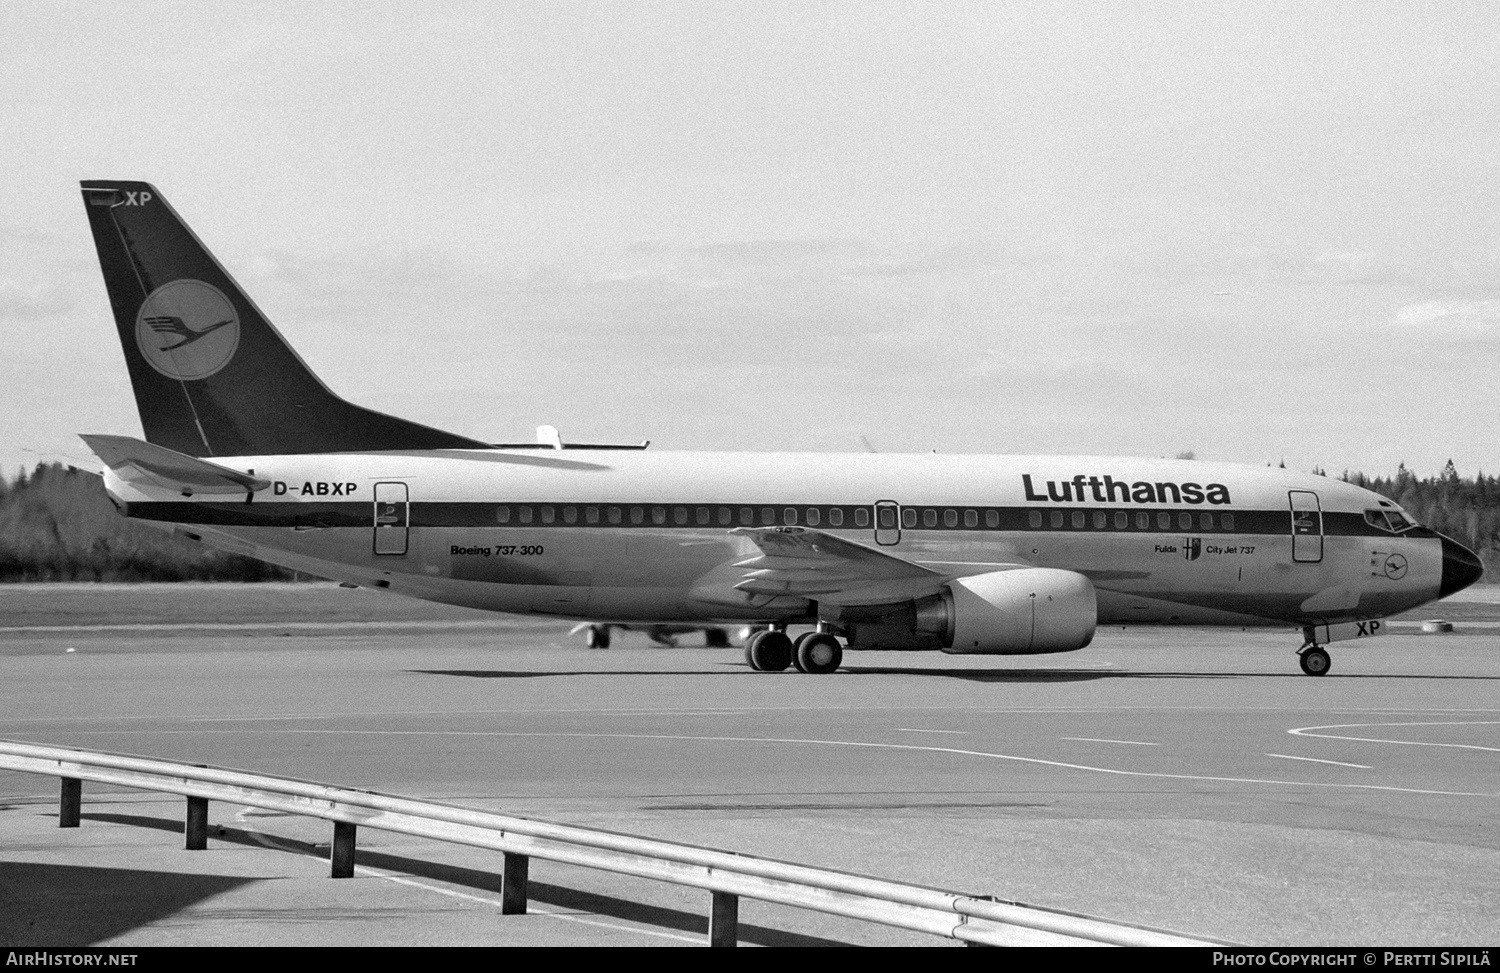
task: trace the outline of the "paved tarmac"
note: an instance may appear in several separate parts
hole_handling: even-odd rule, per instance
[[[1089,649],[1070,655],[1005,659],[886,653],[847,654],[845,670],[827,677],[750,672],[737,650],[653,647],[641,635],[619,634],[611,651],[586,651],[560,623],[496,618],[380,619],[353,614],[306,627],[255,618],[212,630],[174,619],[155,628],[73,627],[36,619],[0,634],[0,738],[155,756],[291,776],[699,844],[1066,909],[1223,940],[1261,944],[1479,945],[1500,943],[1500,632],[1475,623],[1452,635],[1399,634],[1332,647],[1333,671],[1321,679],[1299,673],[1293,633],[1155,629],[1103,630]],[[361,829],[357,878],[327,879],[330,825],[214,803],[208,852],[182,851],[180,801],[86,785],[83,827],[57,829],[55,779],[0,772],[0,944],[690,944],[704,941],[707,894],[533,861],[533,915],[499,916],[498,856]],[[897,930],[745,902],[740,916],[746,944],[941,943]]]

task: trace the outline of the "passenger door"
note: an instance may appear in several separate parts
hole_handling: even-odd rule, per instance
[[[373,548],[376,555],[404,555],[408,552],[409,502],[407,485],[399,482],[375,483]]]
[[[1313,491],[1289,491],[1291,518],[1293,561],[1303,563],[1318,563],[1323,559],[1323,528],[1319,496]]]

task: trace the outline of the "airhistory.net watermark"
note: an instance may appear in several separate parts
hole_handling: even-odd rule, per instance
[[[81,967],[98,966],[134,966],[139,953],[100,951],[8,950],[5,959],[5,966],[29,966],[40,967],[63,966]]]

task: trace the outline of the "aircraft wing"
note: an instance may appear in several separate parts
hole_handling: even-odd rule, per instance
[[[93,434],[80,436],[94,453],[112,470],[125,481],[139,487],[171,490],[184,496],[196,494],[247,494],[269,487],[270,481],[162,447],[129,437]]]
[[[735,528],[731,533],[745,537],[759,549],[758,555],[734,563],[733,567],[740,578],[732,587],[749,595],[809,598],[832,604],[874,604],[907,600],[936,592],[951,576],[820,530],[798,527]]]

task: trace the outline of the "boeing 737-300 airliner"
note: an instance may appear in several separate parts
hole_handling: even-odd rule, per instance
[[[1467,548],[1416,523],[1389,499],[1338,480],[1258,466],[1111,457],[661,452],[639,447],[489,444],[352,405],[325,387],[156,190],[142,182],[85,181],[82,193],[145,433],[143,437],[83,436],[103,462],[106,489],[123,513],[212,546],[327,578],[469,607],[624,625],[763,626],[746,645],[746,660],[757,671],[833,672],[847,649],[926,649],[979,654],[1053,653],[1083,648],[1101,623],[1279,626],[1301,633],[1301,668],[1314,676],[1329,670],[1328,642],[1379,634],[1384,618],[1462,589],[1480,577],[1482,564]],[[793,643],[787,626],[813,627]]]

